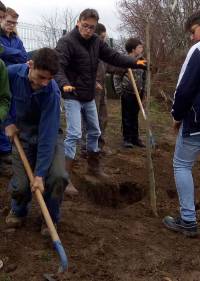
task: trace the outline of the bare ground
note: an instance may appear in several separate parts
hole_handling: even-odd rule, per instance
[[[121,145],[120,118],[119,102],[111,100],[109,104],[110,111],[107,141],[114,154],[103,159],[105,170],[110,176],[109,182],[105,183],[91,180],[84,176],[86,168],[86,161],[79,158],[74,169],[73,179],[80,191],[80,196],[76,198],[65,198],[62,208],[62,219],[58,231],[69,258],[69,270],[59,280],[85,281],[200,281],[200,272],[199,237],[195,239],[189,239],[165,229],[162,224],[162,218],[168,214],[174,215],[178,213],[178,204],[175,189],[172,170],[172,161],[175,139],[170,128],[171,122],[168,112],[163,110],[163,106],[154,108],[152,115],[152,127],[157,143],[157,149],[152,153],[155,171],[158,217],[154,217],[149,204],[148,177],[146,166],[146,149],[124,149]],[[21,229],[11,232],[6,229],[5,220],[9,205],[9,195],[6,190],[8,179],[2,177],[0,193],[0,233],[1,237],[0,244],[0,258],[5,263],[0,272],[0,281],[36,281],[45,280],[43,274],[47,272],[54,273],[58,270],[59,261],[52,247],[52,242],[41,237],[38,221],[39,212],[36,202],[33,203],[26,225]],[[199,181],[198,176],[199,164],[198,162],[193,173],[196,175],[197,205],[198,201]],[[142,129],[141,135],[144,136],[144,129]]]

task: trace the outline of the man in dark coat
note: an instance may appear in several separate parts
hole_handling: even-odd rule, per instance
[[[144,62],[136,61],[135,59],[120,54],[116,51],[108,46],[106,42],[102,41],[95,33],[95,31],[99,18],[97,11],[93,9],[87,9],[82,11],[76,26],[72,31],[59,40],[56,49],[60,59],[60,70],[56,76],[56,80],[62,92],[62,96],[64,99],[64,105],[66,113],[67,125],[67,132],[65,142],[65,148],[66,170],[70,173],[72,167],[73,159],[75,158],[76,150],[76,143],[82,137],[81,120],[81,112],[86,120],[88,164],[88,172],[103,179],[105,175],[100,167],[98,140],[101,134],[95,101],[96,83],[96,76],[99,59],[110,64],[115,66],[136,68],[140,67],[144,67]]]

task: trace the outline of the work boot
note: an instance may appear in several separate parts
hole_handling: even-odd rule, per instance
[[[191,222],[183,220],[183,219],[179,217],[175,218],[174,218],[170,216],[166,216],[163,220],[164,225],[170,230],[177,232],[179,232],[185,235],[186,236],[190,237],[194,237],[198,235],[197,226],[197,225],[196,221],[191,221]]]
[[[70,196],[74,196],[78,195],[79,192],[78,191],[72,183],[70,179],[69,178],[68,184],[66,188],[65,193],[66,194]],[[67,157],[65,159],[65,168],[68,173],[69,177],[70,177],[72,170],[73,163],[73,159],[71,159]]]
[[[45,222],[43,222],[41,227],[41,231],[40,232],[42,236],[47,238],[50,237],[50,232],[48,227]],[[55,222],[54,225],[57,231],[57,225]]]
[[[100,164],[100,153],[98,152],[88,152],[88,159],[87,157],[88,165],[88,170],[87,168],[88,174],[89,174],[96,177],[104,180],[108,180],[109,176],[103,172],[102,168]]]
[[[10,211],[6,218],[6,223],[9,228],[19,228],[23,225],[25,221],[25,217],[18,217],[11,209]]]

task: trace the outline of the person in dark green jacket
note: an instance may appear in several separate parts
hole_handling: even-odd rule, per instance
[[[10,102],[10,93],[9,88],[8,75],[6,67],[3,61],[0,58],[0,123],[4,120],[9,110]]]

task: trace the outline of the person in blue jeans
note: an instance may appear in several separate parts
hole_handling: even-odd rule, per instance
[[[16,31],[17,21],[19,16],[16,11],[11,8],[7,7],[8,8],[3,7],[1,2],[0,9],[4,13],[0,20],[0,45],[2,48],[2,52],[0,53],[0,57],[4,62],[6,66],[13,65],[11,64],[25,63],[27,60],[27,54],[22,42],[20,38],[17,36]],[[5,133],[3,129],[0,129],[0,158],[2,167],[1,168],[3,174],[7,173],[9,176],[9,169],[6,169],[6,166],[2,166],[5,164],[11,164],[11,159],[10,155],[11,151],[11,144]]]
[[[172,109],[173,123],[174,130],[178,133],[173,162],[175,181],[179,199],[180,209],[180,216],[176,217],[166,216],[163,220],[164,225],[169,229],[178,232],[180,232],[190,237],[197,235],[197,227],[194,192],[194,186],[192,172],[192,168],[196,159],[200,152],[200,81],[199,83],[200,72],[200,10],[190,16],[187,21],[185,26],[186,30],[190,32],[191,36],[190,37],[195,43],[191,48],[187,55],[179,76],[177,87],[175,92],[174,101]]]
[[[59,40],[57,44],[56,49],[60,59],[60,70],[56,76],[56,80],[62,92],[62,96],[64,100],[64,105],[66,113],[67,125],[67,132],[65,140],[65,148],[66,170],[70,173],[76,153],[76,147],[77,141],[82,137],[81,120],[81,111],[86,125],[86,143],[88,167],[88,173],[101,178],[102,179],[107,177],[101,168],[99,155],[98,140],[101,134],[95,101],[96,83],[96,76],[99,59],[114,66],[125,67],[130,67],[134,68],[145,67],[144,63],[128,56],[122,55],[115,50],[109,47],[107,43],[100,39],[100,38],[95,32],[95,31],[99,18],[98,12],[93,9],[85,9],[80,15],[75,28]],[[73,194],[77,192],[75,188],[71,183],[70,188]]]
[[[60,124],[60,91],[57,84],[53,78],[59,67],[57,54],[54,50],[47,48],[42,48],[35,53],[31,61],[27,64],[20,64],[9,66],[8,71],[12,100],[10,112],[5,121],[5,131],[8,137],[12,139],[17,133],[29,162],[34,173],[34,180],[30,183],[18,153],[14,144],[12,151],[12,158],[13,176],[10,182],[11,200],[11,210],[6,219],[7,227],[17,227],[21,226],[28,213],[28,207],[32,197],[32,194],[37,188],[41,190],[48,209],[55,225],[59,222],[60,214],[60,207],[65,189],[68,182],[68,176],[64,167],[64,148],[62,134],[59,128]],[[43,224],[41,232],[45,236],[48,232],[47,227]]]

